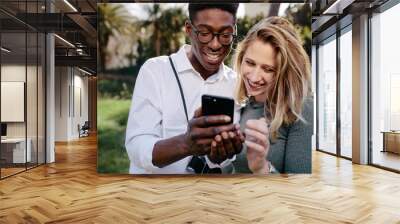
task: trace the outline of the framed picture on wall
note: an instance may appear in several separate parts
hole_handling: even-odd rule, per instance
[[[24,111],[25,91],[25,82],[1,82],[1,122],[24,122]]]

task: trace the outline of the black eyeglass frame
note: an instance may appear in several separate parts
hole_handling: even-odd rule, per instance
[[[234,33],[229,33],[211,32],[210,30],[207,32],[205,32],[199,31],[197,27],[193,25],[193,24],[190,20],[189,23],[191,27],[192,27],[200,43],[204,44],[208,44],[209,43],[214,39],[216,35],[217,37],[218,42],[222,45],[227,46],[231,45],[237,37],[237,31],[236,24],[234,28]],[[209,41],[205,42],[201,41],[199,37],[200,32],[201,33],[209,33],[213,36],[212,37]],[[220,35],[227,35],[225,34],[230,34],[232,37],[232,39],[229,44],[228,42],[227,44],[221,42],[220,39]]]

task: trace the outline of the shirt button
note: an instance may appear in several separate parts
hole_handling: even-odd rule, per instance
[[[208,90],[208,86],[206,82],[204,86],[203,84],[203,92],[207,92]]]

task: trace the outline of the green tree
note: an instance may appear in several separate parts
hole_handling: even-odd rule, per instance
[[[144,9],[150,17],[148,19],[140,23],[140,26],[144,28],[149,35],[142,37],[141,43],[140,47],[142,47],[143,53],[147,56],[153,57],[172,53],[178,50],[180,46],[184,41],[184,32],[183,32],[186,16],[181,8],[173,8],[163,9],[160,4],[154,4],[150,5],[146,5]]]
[[[150,34],[151,32],[150,39],[154,45],[154,52],[155,56],[159,56],[160,54],[161,40],[161,33],[160,26],[161,20],[160,22],[161,11],[162,9],[160,4],[151,4],[153,5],[148,5],[144,6],[144,10],[146,11],[149,16],[149,19],[141,23],[142,27],[147,28],[147,32],[148,30]]]
[[[181,8],[171,8],[162,12],[161,16],[160,18],[162,22],[160,26],[162,42],[161,49],[161,54],[170,54],[177,51],[180,47],[185,41],[185,37],[184,26],[186,20],[186,16]]]
[[[100,71],[104,71],[107,55],[108,57],[107,47],[110,37],[114,35],[122,35],[132,33],[136,30],[132,21],[133,17],[129,15],[122,5],[119,5],[103,3],[98,5],[98,35],[99,47]]]

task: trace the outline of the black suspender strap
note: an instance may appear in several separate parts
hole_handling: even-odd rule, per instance
[[[195,173],[201,174],[204,173],[221,173],[221,169],[219,168],[215,168],[211,169],[207,164],[204,157],[202,156],[192,156],[192,158],[188,165],[188,167],[189,167],[195,171]],[[187,109],[183,91],[179,78],[172,60],[170,56],[168,56],[170,63],[172,68],[179,87],[180,92],[185,114],[186,116],[187,122],[189,122]]]
[[[183,90],[177,73],[174,65],[172,60],[170,56],[168,56],[169,60],[171,65],[176,79],[178,84],[181,96],[182,102],[183,102],[184,110],[186,117],[187,121],[189,121],[188,116],[187,108],[186,106]]]

